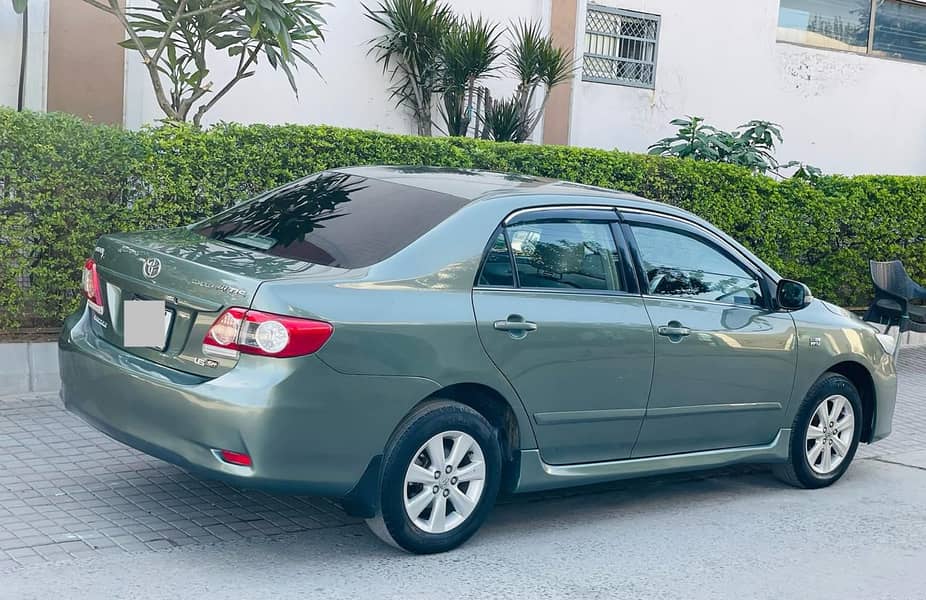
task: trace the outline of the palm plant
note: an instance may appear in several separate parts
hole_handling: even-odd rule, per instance
[[[447,125],[447,133],[452,136],[465,136],[472,120],[474,99],[477,82],[482,78],[489,76],[498,68],[495,63],[503,53],[499,46],[500,33],[498,25],[487,22],[481,17],[460,20],[448,31],[441,48],[441,65],[443,73],[442,100],[441,112]]]
[[[432,131],[432,97],[443,85],[443,76],[440,57],[443,43],[455,20],[450,8],[437,0],[382,0],[376,9],[363,5],[367,17],[385,29],[384,34],[370,41],[370,51],[383,66],[384,73],[389,72],[394,84],[390,91],[398,106],[404,106],[412,112],[416,122],[419,135],[430,136]]]
[[[520,136],[535,115],[531,112],[524,113],[517,98],[509,98],[487,102],[484,115],[480,118],[488,138],[497,141],[521,142],[525,140]]]
[[[521,141],[529,139],[542,116],[553,88],[569,79],[576,68],[569,51],[555,46],[551,38],[543,33],[542,25],[538,22],[520,21],[514,27],[513,46],[507,51],[508,65],[519,80],[515,95],[517,105],[523,116],[521,130],[518,136]],[[544,89],[544,95],[539,108],[532,112],[537,92],[542,85]]]

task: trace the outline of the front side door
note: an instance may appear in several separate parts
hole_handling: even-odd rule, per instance
[[[612,210],[585,210],[522,212],[500,229],[484,263],[473,297],[478,330],[486,352],[516,390],[533,419],[541,456],[550,464],[570,464],[612,460],[629,457],[643,419],[652,376],[654,334],[639,293],[626,248],[616,242],[616,213]]]
[[[775,312],[763,277],[743,256],[717,236],[695,224],[662,216],[627,214],[624,228],[637,262],[645,304],[656,331],[654,377],[646,416],[633,456],[643,457],[771,443],[781,426],[791,394],[796,364],[796,331],[789,313]]]

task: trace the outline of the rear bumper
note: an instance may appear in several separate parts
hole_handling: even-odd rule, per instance
[[[143,452],[194,471],[241,485],[297,493],[307,493],[339,498],[349,495],[375,457],[381,453],[393,429],[417,402],[439,388],[435,382],[423,378],[346,375],[333,370],[316,356],[274,359],[243,355],[236,368],[214,379],[206,379],[164,367],[113,346],[89,330],[86,314],[78,314],[67,320],[58,344],[62,383],[61,396],[67,408],[104,433]],[[217,459],[214,449],[226,449],[250,454],[254,465],[250,468],[229,465]]]

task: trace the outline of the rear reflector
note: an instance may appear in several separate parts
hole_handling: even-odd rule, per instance
[[[250,456],[246,454],[223,449],[218,452],[220,457],[223,461],[234,465],[248,467],[252,467],[252,461]]]
[[[331,323],[272,314],[236,307],[232,307],[223,312],[210,328],[203,340],[203,353],[225,356],[234,356],[235,352],[276,357],[294,357],[313,353],[322,347],[332,335],[333,329]]]

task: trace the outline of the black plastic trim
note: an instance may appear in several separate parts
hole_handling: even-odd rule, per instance
[[[348,515],[360,518],[374,518],[379,508],[379,497],[382,462],[382,455],[376,455],[370,461],[359,481],[348,493],[345,497],[338,501]]]

